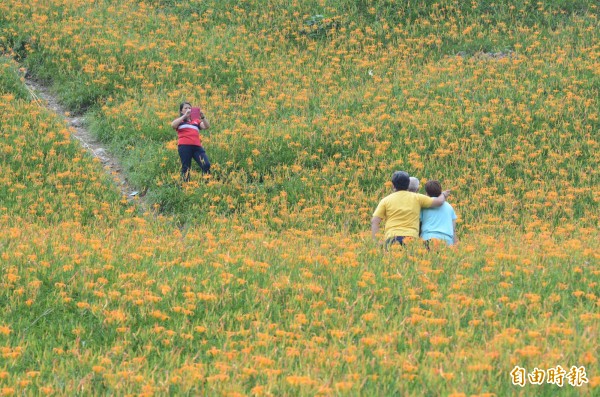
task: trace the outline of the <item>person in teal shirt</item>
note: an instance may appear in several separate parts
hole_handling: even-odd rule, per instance
[[[427,242],[432,239],[437,239],[445,241],[449,245],[455,245],[458,241],[456,234],[456,221],[457,217],[453,208],[448,202],[444,202],[440,207],[434,208],[423,208],[420,213],[421,229],[421,238]],[[432,197],[436,197],[440,195],[442,191],[441,184],[437,181],[428,181],[425,185],[425,189],[428,196]]]

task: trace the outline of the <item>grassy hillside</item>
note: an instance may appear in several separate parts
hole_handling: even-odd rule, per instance
[[[393,2],[304,2],[289,6],[287,2],[112,2],[62,4],[52,1],[13,8],[11,1],[2,6],[3,47],[20,59],[33,75],[52,82],[59,94],[72,109],[88,110],[91,127],[123,157],[133,182],[163,209],[187,219],[207,219],[223,215],[267,218],[268,222],[303,223],[329,229],[344,223],[354,231],[362,230],[376,202],[388,191],[382,187],[393,169],[403,169],[424,179],[438,179],[455,190],[454,202],[463,209],[464,225],[492,223],[496,230],[499,213],[510,230],[539,217],[557,225],[570,218],[595,226],[599,217],[589,209],[598,180],[598,68],[598,8],[594,1],[534,3],[516,6],[509,2],[444,2],[397,5]],[[204,141],[215,167],[213,179],[205,186],[197,172],[193,183],[180,190],[175,136],[169,125],[184,98],[204,106],[213,126]],[[290,211],[304,214],[300,221],[290,216]],[[288,195],[272,205],[282,190]]]
[[[594,395],[600,385],[599,246],[599,9],[594,1],[487,2],[306,1],[168,1],[26,2],[7,0],[0,9],[0,95],[0,392],[5,395],[71,394],[202,395],[554,395]],[[460,216],[458,248],[427,251],[416,241],[405,249],[383,252],[369,240],[368,222],[377,202],[390,191],[389,176],[400,168],[423,179],[438,179],[453,190],[451,201]],[[21,80],[25,72],[50,84],[72,111],[84,114],[90,127],[120,156],[132,181],[162,210],[159,214],[142,214],[121,197],[100,165],[73,141],[65,124],[30,98]],[[215,170],[205,181],[197,171],[187,185],[180,182],[175,136],[169,125],[184,98],[203,106],[213,126],[203,138]],[[583,366],[588,378],[579,385],[529,384],[515,387],[509,373],[516,367],[548,370],[559,365],[572,375]]]

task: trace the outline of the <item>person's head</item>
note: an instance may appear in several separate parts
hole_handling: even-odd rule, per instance
[[[438,181],[432,180],[428,181],[425,185],[425,190],[428,196],[433,197],[437,197],[441,195],[442,193],[442,189],[441,185]]]
[[[192,108],[192,105],[188,102],[182,102],[180,105],[179,110],[181,115],[183,115],[186,110]]]
[[[409,175],[407,172],[403,171],[396,171],[392,176],[392,183],[396,191],[407,190],[410,182]]]
[[[420,184],[420,182],[418,178],[410,176],[409,181],[408,191],[413,192],[417,192],[419,188]]]

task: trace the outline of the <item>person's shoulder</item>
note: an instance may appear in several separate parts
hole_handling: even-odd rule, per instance
[[[446,208],[449,213],[454,214],[455,214],[455,211],[453,207],[450,203],[447,202],[443,203],[447,205]]]
[[[396,191],[389,193],[386,197],[386,198],[390,198],[397,197],[401,195],[402,195],[403,192],[406,192],[404,191]]]
[[[380,203],[385,205],[391,202],[395,202],[393,201],[396,200],[398,196],[397,193],[399,192],[393,192],[383,197],[380,201]]]
[[[388,196],[399,197],[413,197],[418,193],[411,192],[407,190],[400,190],[392,193]]]
[[[434,198],[420,193],[413,193],[418,200],[422,202],[432,202]]]
[[[387,195],[381,199],[381,202],[387,202],[394,198],[394,193],[392,193]]]

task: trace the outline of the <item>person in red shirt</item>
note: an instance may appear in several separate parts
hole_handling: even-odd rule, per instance
[[[190,119],[192,105],[188,102],[184,102],[180,104],[180,116],[174,120],[171,125],[177,132],[178,136],[178,150],[182,165],[181,172],[183,181],[189,181],[191,162],[193,158],[201,168],[204,174],[209,174],[211,165],[202,144],[199,131],[208,129],[210,125],[203,112],[200,110],[200,118],[194,120]]]

